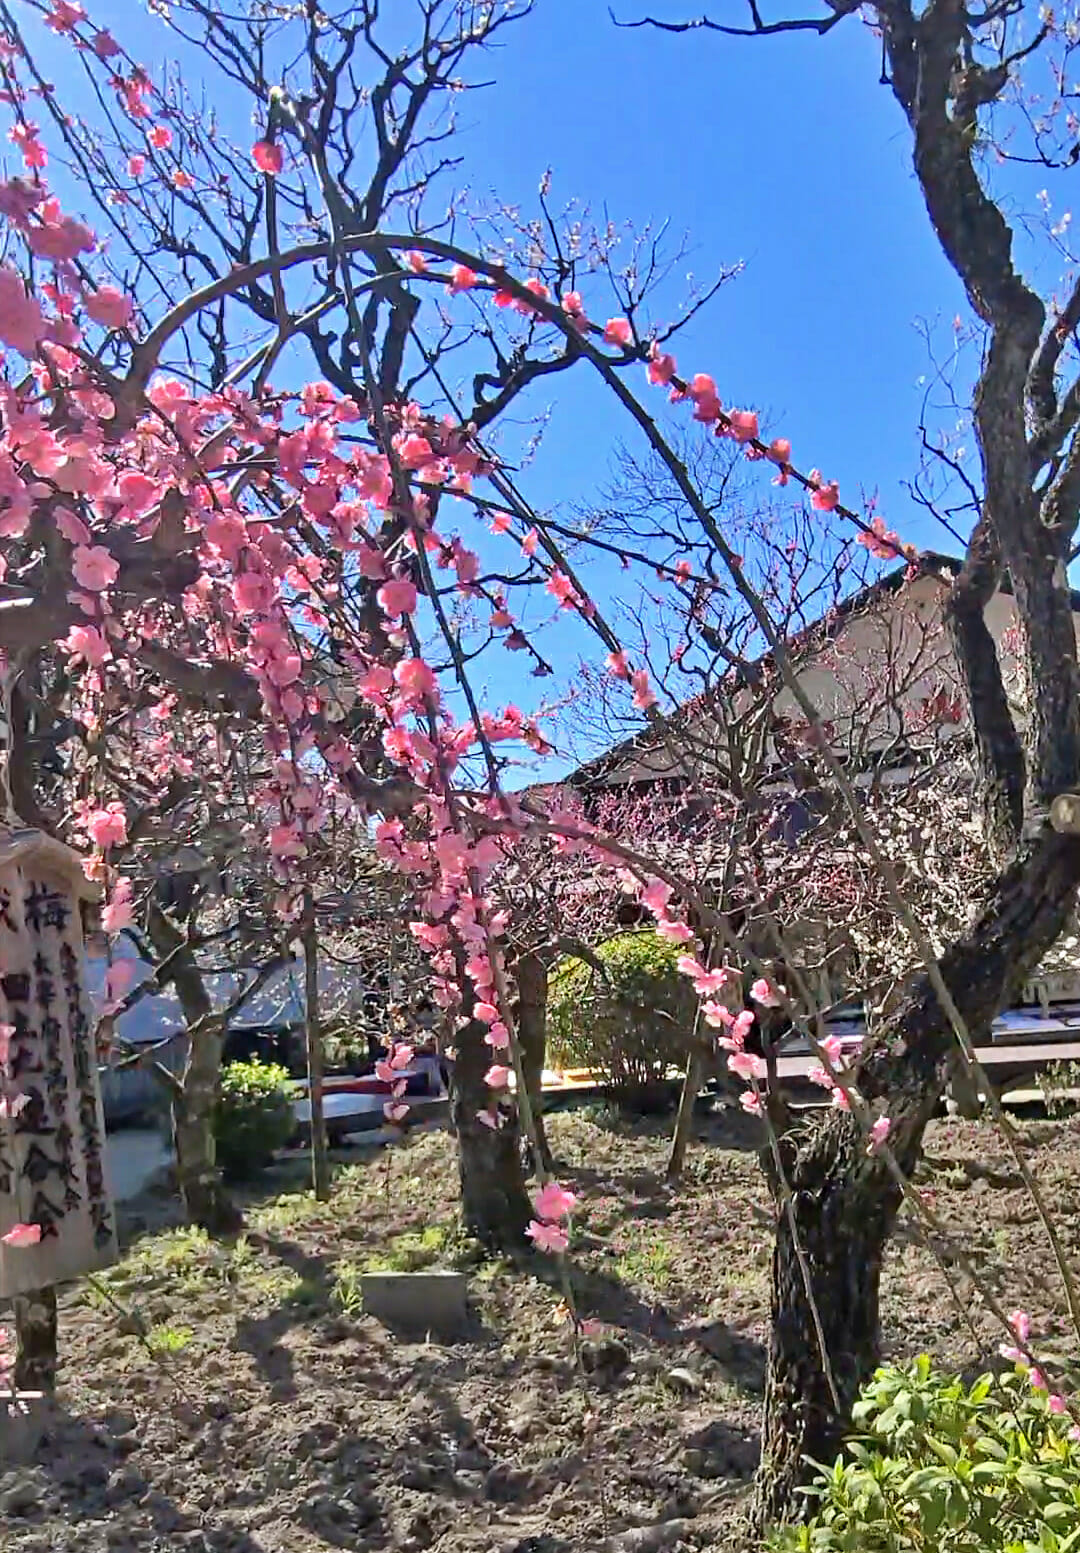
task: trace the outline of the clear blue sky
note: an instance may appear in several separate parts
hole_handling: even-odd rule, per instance
[[[845,499],[858,506],[860,492],[879,493],[881,512],[905,537],[925,547],[948,548],[948,541],[903,490],[918,465],[917,423],[929,358],[917,325],[924,320],[947,350],[954,314],[968,315],[960,289],[933,237],[911,169],[909,132],[889,90],[879,84],[880,50],[870,30],[853,17],[824,39],[805,34],[745,40],[616,29],[603,0],[538,0],[534,16],[507,30],[483,67],[497,84],[460,100],[462,175],[478,197],[490,192],[532,214],[539,177],[551,167],[553,206],[578,196],[598,219],[670,225],[672,247],[687,234],[690,268],[704,280],[719,267],[745,261],[744,274],[725,288],[676,346],[681,368],[712,372],[724,401],[768,411],[768,431],[789,436],[797,463],[838,479]],[[534,408],[550,403],[554,416],[524,488],[540,507],[587,501],[611,470],[614,444],[632,434],[617,406],[581,371],[541,386]],[[87,0],[91,15],[131,45],[134,0]],[[137,22],[147,64],[155,67],[169,51],[169,33],[142,15]],[[650,0],[652,13],[672,18],[700,12],[701,0]],[[492,655],[489,691],[505,696],[503,654]],[[680,274],[671,279],[660,300],[673,311],[684,288]],[[586,642],[566,640],[557,656],[567,666]],[[220,105],[227,126],[242,142],[248,129]],[[617,0],[621,17],[642,14],[640,0]],[[1031,209],[1033,188],[1017,191]]]

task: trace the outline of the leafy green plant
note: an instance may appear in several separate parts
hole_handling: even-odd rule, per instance
[[[1037,1085],[1041,1093],[1047,1114],[1051,1117],[1060,1117],[1073,1113],[1077,1107],[1076,1099],[1068,1092],[1080,1090],[1080,1064],[1073,1062],[1056,1062],[1050,1064],[1037,1075]]]
[[[1072,1419],[1055,1413],[1045,1393],[1036,1392],[1023,1374],[984,1375],[968,1388],[961,1379],[935,1372],[924,1355],[907,1367],[879,1369],[856,1405],[853,1417],[861,1433],[847,1443],[846,1456],[821,1471],[809,1491],[819,1500],[819,1510],[807,1524],[775,1531],[767,1544],[776,1553],[1032,1553],[1077,1553],[1080,1548],[1080,1447],[1071,1437]]]
[[[550,978],[548,1005],[548,1059],[557,1066],[587,1068],[600,1073],[619,1103],[646,1109],[656,1106],[664,1092],[669,1068],[684,1066],[697,1003],[689,981],[677,971],[679,948],[651,930],[617,935],[599,946],[595,953],[605,972],[573,956],[558,963]]]
[[[288,1072],[283,1066],[252,1061],[227,1065],[222,1072],[219,1098],[214,1117],[214,1128],[218,1163],[227,1179],[238,1180],[257,1173],[271,1163],[275,1152],[287,1143],[294,1130],[293,1089]]]
[[[147,1334],[147,1345],[156,1355],[173,1355],[182,1352],[190,1345],[194,1334],[190,1328],[159,1324],[151,1328]]]

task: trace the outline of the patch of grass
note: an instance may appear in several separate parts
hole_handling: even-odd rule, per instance
[[[290,1268],[275,1268],[264,1271],[259,1271],[246,1281],[249,1289],[254,1294],[270,1300],[282,1302],[296,1302],[305,1281],[299,1273]]]
[[[249,1216],[252,1226],[260,1231],[273,1234],[292,1229],[312,1218],[326,1206],[316,1203],[313,1192],[307,1190],[298,1192],[286,1192],[252,1210]]]
[[[615,1274],[623,1283],[646,1286],[657,1289],[665,1288],[671,1282],[675,1265],[675,1254],[673,1249],[666,1241],[657,1240],[621,1252],[614,1265]]]
[[[436,1266],[454,1270],[461,1270],[479,1263],[483,1256],[482,1247],[455,1224],[431,1225],[421,1231],[405,1233],[394,1238],[384,1250],[372,1254],[363,1265],[364,1272],[413,1272]]]
[[[191,1344],[194,1334],[190,1328],[161,1324],[150,1327],[146,1337],[147,1345],[155,1355],[175,1355],[184,1351]]]
[[[362,1291],[361,1284],[363,1270],[358,1263],[346,1261],[337,1264],[331,1295],[332,1302],[346,1317],[354,1318],[362,1314]]]
[[[582,1105],[576,1109],[576,1116],[590,1125],[607,1132],[618,1134],[625,1130],[625,1118],[618,1106],[609,1101],[601,1100]]]
[[[209,1279],[210,1263],[216,1249],[205,1232],[197,1228],[178,1228],[143,1240],[126,1260],[106,1274],[104,1280],[117,1290],[157,1289],[163,1286],[183,1288],[188,1293],[204,1286]]]

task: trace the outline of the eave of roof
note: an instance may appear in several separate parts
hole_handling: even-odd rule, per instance
[[[927,550],[920,554],[914,570],[909,563],[894,568],[871,583],[857,590],[799,634],[799,645],[807,645],[818,633],[825,641],[834,636],[852,614],[868,605],[874,598],[898,592],[904,583],[919,576],[932,576],[944,581],[952,581],[962,569],[963,561],[957,557]],[[657,735],[647,728],[621,741],[606,752],[585,763],[565,778],[565,786],[588,788],[614,766],[627,759],[637,751],[644,751],[655,747]],[[669,726],[701,703],[704,695],[700,694],[679,705],[667,720]],[[1000,579],[997,591],[1011,596],[1014,590],[1007,573]],[[1070,589],[1071,605],[1074,614],[1080,614],[1080,589]],[[756,659],[757,664],[769,663],[771,651]]]

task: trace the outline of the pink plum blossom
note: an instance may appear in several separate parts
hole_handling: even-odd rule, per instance
[[[78,585],[92,593],[104,592],[115,580],[119,572],[119,564],[104,546],[77,546],[73,552],[72,571]]]
[[[533,1220],[527,1226],[526,1233],[533,1241],[536,1249],[553,1254],[566,1252],[569,1242],[567,1231],[560,1226]]]
[[[6,1233],[0,1237],[0,1242],[15,1249],[26,1248],[37,1244],[41,1241],[42,1230],[41,1225],[36,1223],[17,1223]]]
[[[537,1194],[534,1200],[534,1209],[539,1218],[545,1220],[557,1220],[568,1216],[576,1205],[577,1200],[575,1195],[560,1186],[557,1182],[552,1181],[545,1184]]]
[[[112,801],[108,805],[90,812],[86,819],[86,829],[94,845],[104,850],[113,845],[123,845],[127,840],[126,817],[123,806],[117,801]]]
[[[750,992],[751,998],[762,1007],[780,1007],[786,994],[782,987],[773,987],[767,979],[760,978],[753,983]]]
[[[265,174],[272,176],[280,174],[283,168],[283,155],[281,147],[275,143],[264,140],[260,140],[253,144],[251,151],[251,158],[257,169]]]

